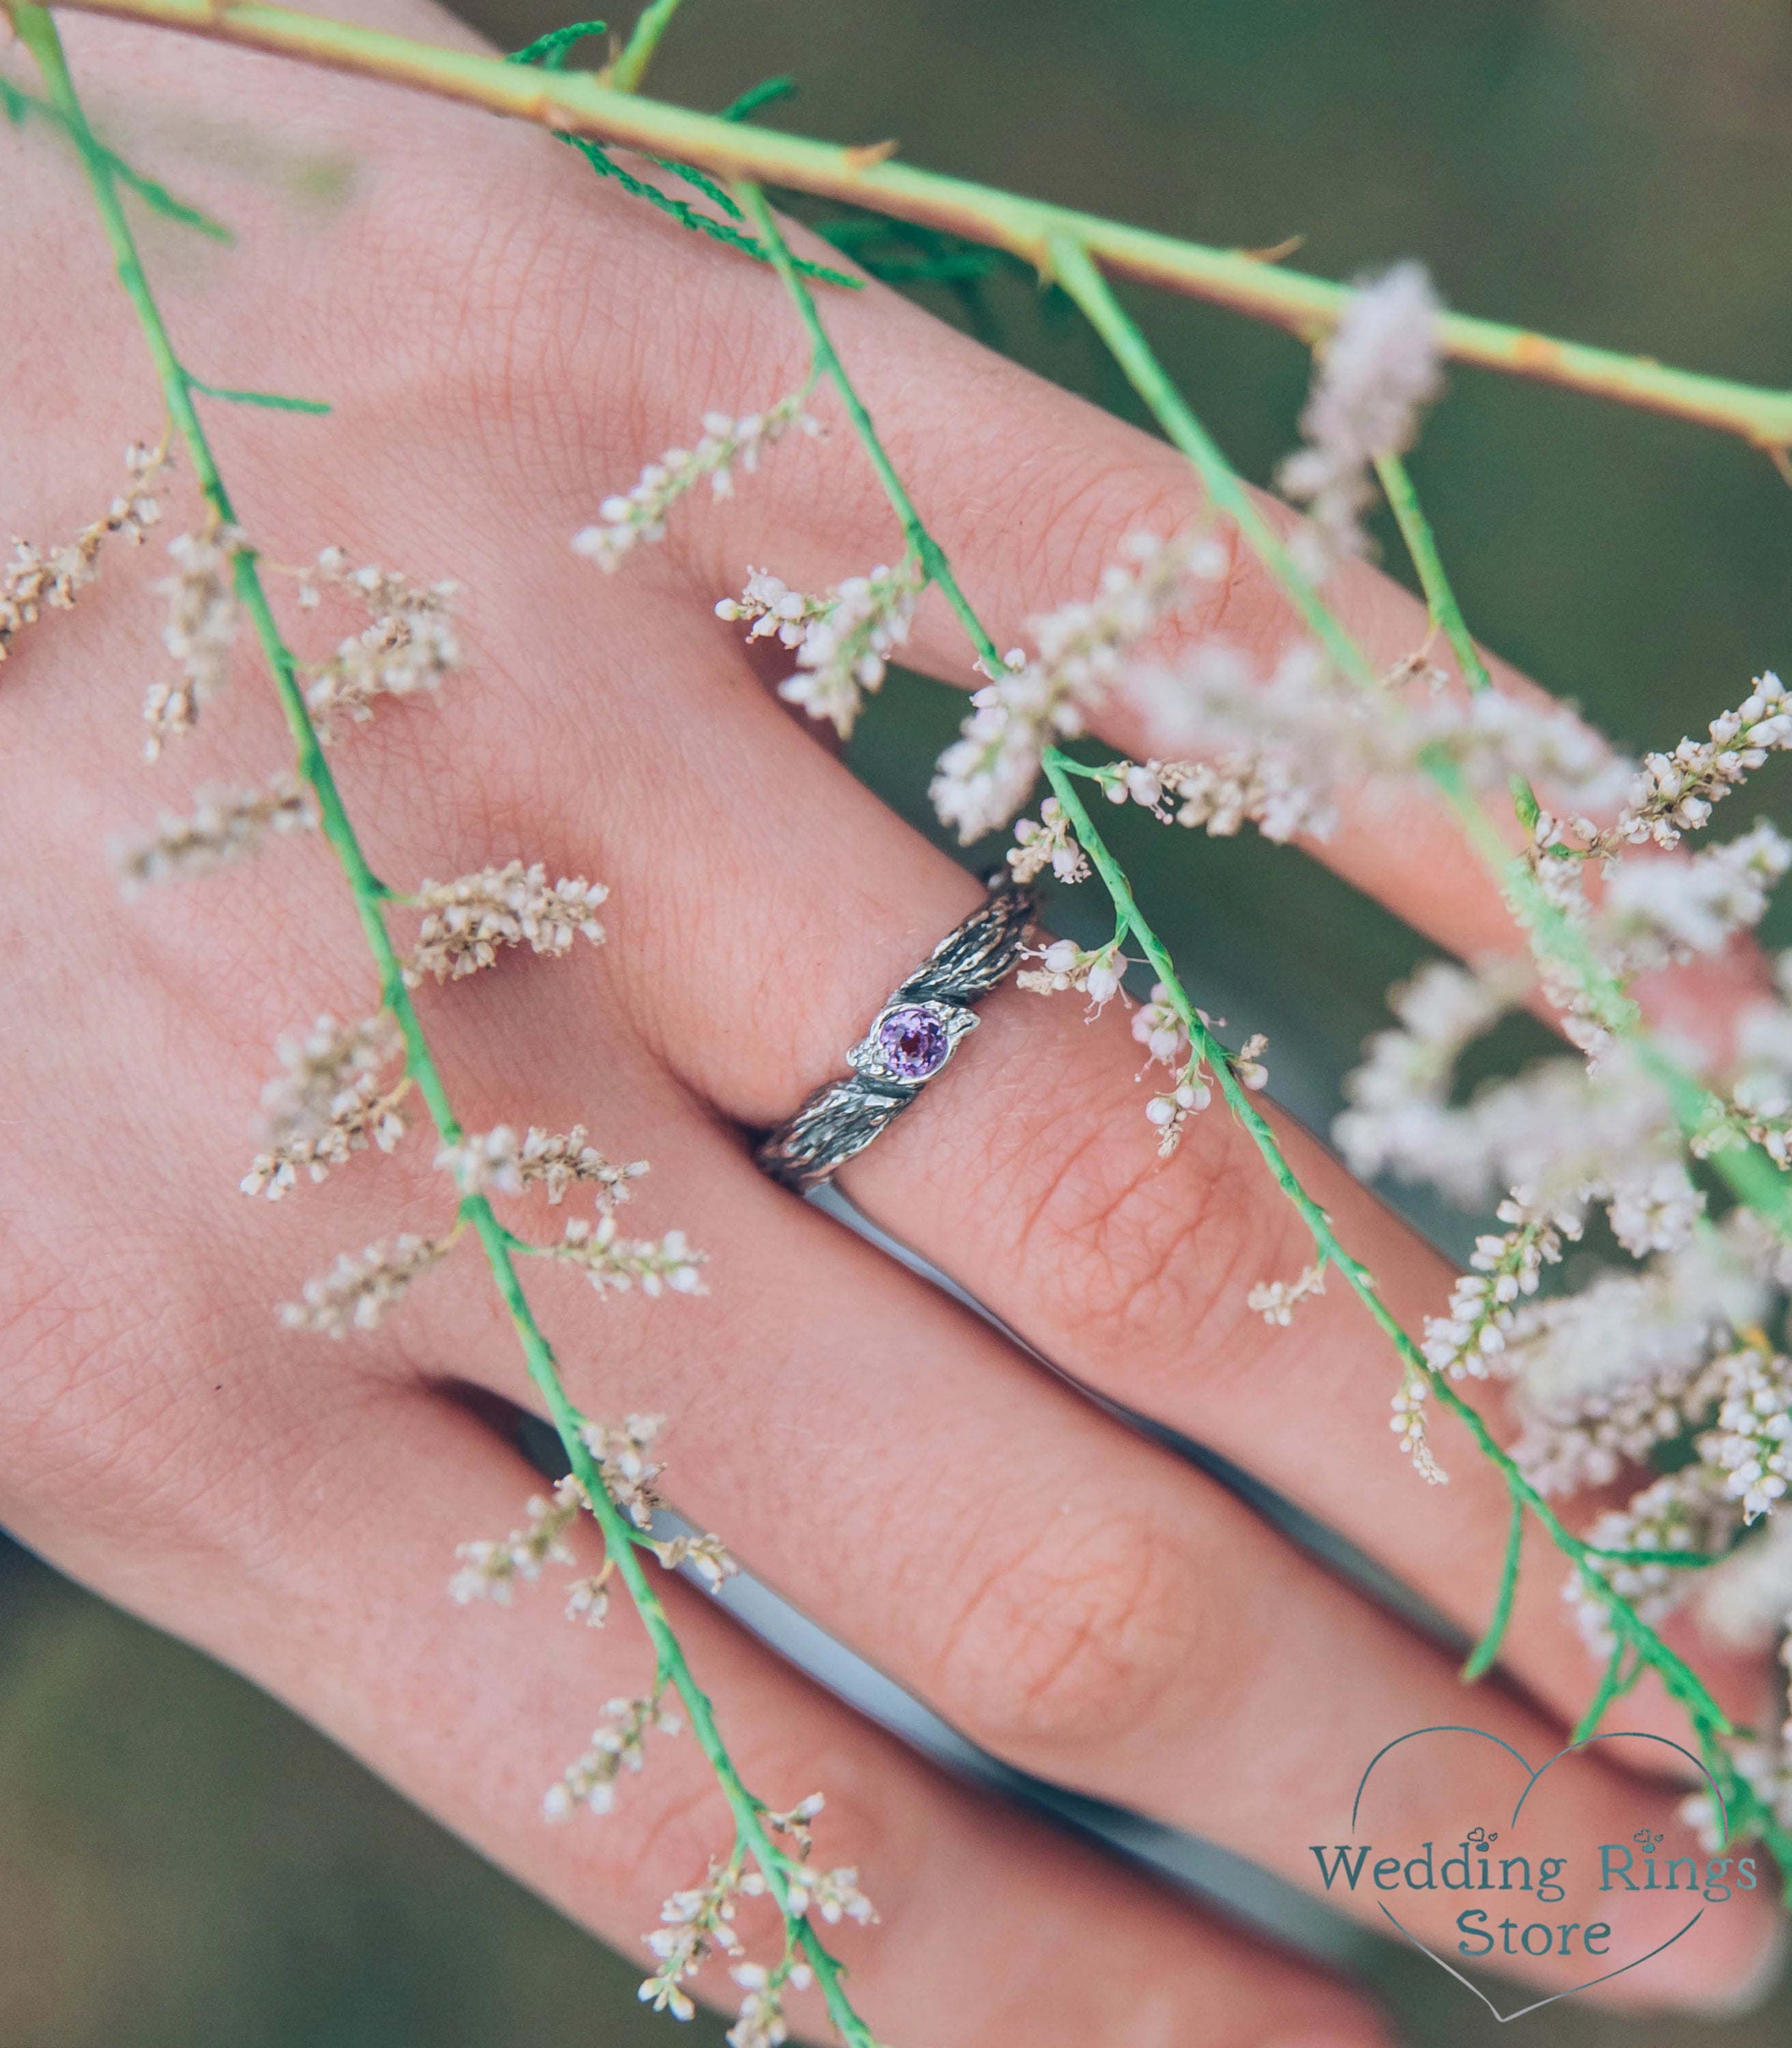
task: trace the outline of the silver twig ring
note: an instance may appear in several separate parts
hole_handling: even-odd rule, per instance
[[[1018,958],[1037,906],[1034,892],[1004,875],[993,881],[987,900],[943,940],[921,968],[899,987],[875,1018],[866,1036],[845,1054],[851,1072],[816,1090],[794,1115],[766,1136],[755,1153],[756,1164],[773,1179],[801,1193],[821,1185],[911,1104],[979,1020],[972,1005],[1002,981]]]

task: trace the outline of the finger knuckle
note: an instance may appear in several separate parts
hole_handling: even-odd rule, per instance
[[[1061,1754],[1098,1738],[1111,1741],[1144,1724],[1191,1665],[1205,1620],[1185,1550],[1153,1515],[1136,1507],[1103,1503],[1080,1508],[1065,1507],[989,1560],[965,1595],[942,1648],[941,1695],[948,1712],[972,1738],[1001,1754]]]
[[[1095,1331],[1124,1346],[1160,1348],[1167,1334],[1210,1346],[1226,1338],[1243,1309],[1246,1267],[1263,1260],[1271,1228],[1243,1171],[1228,1126],[1198,1126],[1169,1161],[1159,1158],[1142,1130],[1136,1139],[1127,1126],[1137,1120],[1136,1109],[1122,1120],[1106,1103],[1060,1108],[1049,1130],[1015,1158],[1001,1211],[1007,1218],[1009,1270],[1026,1274],[1042,1328],[1080,1335]]]

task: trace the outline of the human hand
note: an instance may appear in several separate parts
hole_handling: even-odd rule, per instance
[[[603,877],[611,944],[558,966],[506,970],[427,1001],[467,1123],[591,1123],[600,1144],[654,1162],[643,1228],[679,1225],[709,1252],[713,1293],[648,1313],[543,1278],[575,1391],[589,1412],[665,1408],[678,1505],[808,1612],[1010,1761],[1231,1842],[1310,1883],[1310,1839],[1389,1735],[1462,1712],[1454,1672],[1437,1652],[1331,1581],[1227,1495],[1018,1360],[998,1339],[752,1171],[742,1133],[778,1119],[840,1061],[881,999],[977,898],[975,884],[890,818],[766,696],[712,605],[750,557],[824,584],[894,552],[888,514],[849,436],[776,456],[735,500],[689,511],[664,547],[601,581],[564,548],[597,499],[711,409],[761,404],[801,381],[802,340],[774,281],[595,187],[568,153],[476,116],[116,30],[70,33],[99,114],[215,136],[219,163],[183,182],[242,230],[227,254],[152,239],[172,321],[219,381],[317,394],[325,421],[220,418],[218,438],[254,539],[301,558],[324,539],[467,587],[471,669],[436,704],[386,709],[338,749],[339,773],[384,874],[457,873],[514,854]],[[72,617],[21,642],[0,709],[14,753],[3,1513],[10,1526],[76,1574],[241,1666],[590,1924],[624,1940],[715,1844],[700,1761],[673,1745],[603,1829],[545,1834],[533,1819],[595,1701],[637,1689],[640,1646],[568,1636],[546,1607],[456,1616],[437,1587],[456,1541],[516,1520],[520,1468],[477,1420],[467,1387],[528,1404],[514,1341],[482,1276],[451,1265],[376,1336],[336,1350],[279,1332],[270,1314],[341,1248],[445,1211],[425,1157],[365,1163],[270,1216],[233,1193],[269,1046],[319,1009],[371,1006],[352,921],[321,848],[293,845],[120,910],[95,854],[176,785],[257,778],[285,757],[278,720],[246,672],[151,783],[130,698],[157,660],[149,599],[114,562]],[[1006,990],[929,1097],[842,1177],[875,1220],[948,1269],[1067,1371],[1230,1453],[1382,1557],[1468,1627],[1484,1618],[1504,1536],[1501,1489],[1465,1466],[1445,1495],[1414,1487],[1389,1453],[1378,1340],[1348,1301],[1311,1303],[1297,1343],[1243,1307],[1251,1282],[1306,1262],[1243,1135],[1219,1117],[1161,1164],[1139,1119],[1131,1038]],[[863,2004],[892,2038],[1372,2038],[1372,2023],[1336,1990],[945,1785],[799,1681],[674,1587],[669,1599],[751,1778],[793,1798],[820,1782],[832,1853],[863,1868],[888,1924],[850,1949]],[[1121,534],[1198,503],[1179,459],[950,335],[884,293],[830,296],[824,307],[911,487],[1006,645],[1028,614],[1091,587]],[[16,152],[4,261],[10,361],[6,498],[45,531],[85,518],[108,488],[98,452],[160,410],[76,178],[37,138]],[[1441,823],[1422,813],[1346,829],[1328,857],[1445,944],[1480,951],[1505,937],[1503,914]],[[1540,1704],[1477,1699],[1475,1713],[1533,1755],[1548,1753],[1588,1688],[1584,1652],[1559,1615],[1548,1560],[1526,1576],[1508,1666]],[[1406,1319],[1441,1303],[1444,1264],[1285,1127],[1295,1162]],[[1635,1985],[1642,1996],[1716,1996],[1746,1976],[1768,1937],[1751,1903]],[[1668,1798],[1592,1763],[1559,1792],[1577,1837],[1662,1822]],[[1371,572],[1348,578],[1340,601],[1366,642],[1391,657],[1420,637],[1408,601]],[[1243,562],[1193,631],[1274,648],[1278,604]],[[966,658],[943,608],[924,607],[917,665],[964,681]],[[334,208],[304,196],[300,158],[351,167]],[[221,161],[249,140],[266,183]]]

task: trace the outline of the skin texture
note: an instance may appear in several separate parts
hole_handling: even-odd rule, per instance
[[[692,501],[661,545],[609,580],[565,545],[612,489],[701,414],[766,403],[801,381],[805,351],[777,281],[601,188],[568,151],[462,112],[273,62],[78,21],[70,57],[107,133],[184,194],[229,219],[239,246],[223,251],[157,222],[142,241],[177,340],[200,374],[328,398],[328,419],[293,421],[213,407],[221,464],[255,541],[277,561],[338,542],[466,590],[467,671],[436,702],[387,707],[334,751],[375,868],[398,886],[521,855],[602,878],[610,943],[424,992],[427,1027],[464,1122],[576,1123],[654,1170],[624,1220],[711,1254],[710,1293],[692,1301],[595,1300],[569,1273],[526,1274],[588,1413],[664,1410],[669,1489],[773,1584],[995,1752],[1222,1840],[1310,1885],[1309,1843],[1340,1840],[1363,1763],[1407,1729],[1472,1719],[1538,1763],[1584,1704],[1593,1674],[1556,1596],[1560,1573],[1534,1550],[1507,1646],[1511,1684],[1464,1698],[1452,1665],[1270,1534],[1202,1476],[1105,1419],[956,1309],[751,1169],[748,1137],[824,1080],[890,990],[976,900],[976,884],[888,814],[768,694],[715,599],[743,564],[815,588],[890,557],[893,524],[850,432],[791,442],[731,502]],[[320,844],[285,841],[253,863],[120,907],[99,850],[193,785],[257,779],[286,758],[277,708],[248,655],[198,731],[147,772],[136,704],[161,670],[147,561],[117,550],[72,613],[37,626],[0,673],[0,746],[8,766],[0,926],[0,1519],[65,1569],[253,1675],[595,1930],[629,1943],[725,1840],[726,1818],[688,1743],[661,1741],[607,1822],[545,1829],[541,1787],[582,1747],[605,1699],[640,1690],[645,1646],[627,1617],[568,1631],[552,1594],[463,1614],[442,1596],[455,1543],[515,1526],[530,1476],[464,1391],[533,1399],[487,1278],[470,1247],[374,1335],[337,1345],[277,1328],[270,1309],[334,1257],[397,1228],[440,1228],[449,1200],[419,1138],[280,1208],[234,1191],[278,1034],[324,1009],[352,1016],[373,991],[351,912]],[[1244,1460],[1349,1534],[1472,1630],[1484,1619],[1503,1544],[1503,1492],[1458,1437],[1441,1444],[1454,1483],[1427,1490],[1391,1452],[1385,1343],[1340,1290],[1270,1331],[1243,1306],[1255,1280],[1294,1277],[1307,1249],[1245,1140],[1221,1114],[1157,1159],[1133,1080],[1138,1052],[1118,1010],[1002,991],[941,1084],[843,1177],[878,1221],[952,1272],[1070,1374]],[[944,1781],[786,1671],[679,1584],[666,1591],[747,1780],[775,1806],[826,1791],[820,1854],[856,1864],[885,1923],[838,1944],[882,2039],[1054,2046],[1374,2042],[1377,2019],[1348,1990],[1266,1953],[1088,1852]],[[1189,520],[1200,499],[1185,467],[1159,447],[875,289],[828,297],[824,313],[924,514],[1001,646],[1030,614],[1092,588],[1117,541]],[[112,452],[161,407],[71,159],[45,132],[2,135],[0,503],[40,539],[73,531],[115,488]],[[1446,823],[1416,800],[1357,813],[1325,856],[1442,944],[1468,954],[1514,943],[1503,913]],[[1516,1796],[1511,1771],[1464,1744],[1379,1779],[1373,1827],[1414,1847],[1493,1820]],[[1444,1263],[1284,1123],[1294,1164],[1411,1325],[1445,1297]],[[1632,2002],[1720,2002],[1757,1972],[1776,1936],[1758,1894],[1709,1914],[1695,1940],[1608,1988]],[[1557,1765],[1548,1780],[1551,1849],[1669,1828],[1676,1794],[1612,1756]],[[1367,568],[1340,578],[1338,602],[1366,644],[1390,660],[1424,637],[1397,587]],[[1243,560],[1185,637],[1216,630],[1273,655],[1289,627]],[[917,665],[960,684],[968,657],[944,606],[930,598],[910,650]],[[318,653],[348,623],[299,614],[275,580],[295,640]],[[1678,1716],[1645,1688],[1625,1724],[1680,1732]],[[1746,962],[1708,973],[1706,1011],[1750,984]],[[1760,1674],[1712,1673],[1727,1701],[1751,1712]],[[464,38],[427,9],[383,17],[413,33]],[[193,522],[190,480],[164,493],[169,534]],[[1592,1972],[1579,1961],[1533,1967],[1550,1989]],[[1679,1924],[1623,1923],[1631,1953]]]

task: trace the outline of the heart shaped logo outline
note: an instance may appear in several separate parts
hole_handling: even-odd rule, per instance
[[[1515,1827],[1532,1790],[1549,1770],[1563,1758],[1604,1740],[1639,1740],[1658,1743],[1687,1759],[1701,1773],[1715,1802],[1721,1825],[1720,1848],[1728,1848],[1729,1837],[1727,1807],[1721,1790],[1702,1759],[1672,1739],[1644,1731],[1606,1731],[1566,1745],[1535,1768],[1514,1745],[1485,1730],[1461,1724],[1440,1724],[1407,1732],[1383,1746],[1365,1768],[1352,1806],[1350,1832],[1356,1833],[1361,1801],[1372,1772],[1383,1758],[1406,1742],[1433,1733],[1457,1732],[1480,1736],[1506,1751],[1526,1772],[1527,1781],[1514,1807],[1509,1827]],[[1559,1992],[1508,2014],[1502,2012],[1480,1988],[1413,1935],[1387,1906],[1379,1903],[1380,1910],[1405,1939],[1480,1999],[1499,2023],[1506,2024],[1637,1968],[1681,1940],[1704,1915],[1704,1906],[1677,1933],[1651,1950],[1614,1970]]]

